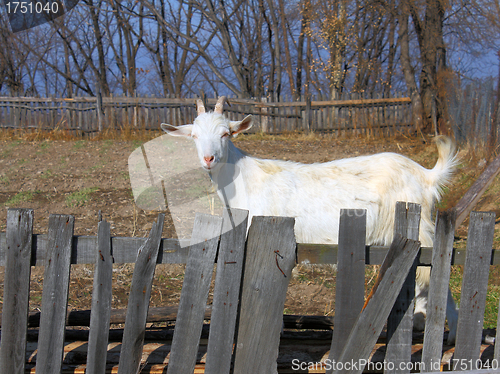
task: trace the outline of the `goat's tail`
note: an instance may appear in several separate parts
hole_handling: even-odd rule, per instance
[[[450,182],[453,172],[458,162],[455,142],[450,138],[446,136],[437,136],[434,140],[438,150],[438,159],[435,167],[431,170],[432,174],[433,184],[439,189],[441,188]]]

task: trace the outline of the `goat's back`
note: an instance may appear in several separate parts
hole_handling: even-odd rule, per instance
[[[438,141],[439,159],[434,169],[427,169],[406,157],[395,153],[384,153],[337,160],[325,163],[308,164],[271,160],[252,159],[254,164],[246,166],[253,170],[254,178],[246,180],[251,215],[278,215],[295,217],[296,221],[295,229],[298,242],[311,243],[337,243],[340,210],[344,208],[367,209],[367,244],[389,245],[392,240],[393,234],[395,207],[397,201],[415,202],[422,206],[421,234],[420,239],[424,246],[432,246],[433,225],[431,219],[431,210],[434,203],[440,196],[441,186],[449,179],[454,165],[454,153],[449,141],[445,138]]]

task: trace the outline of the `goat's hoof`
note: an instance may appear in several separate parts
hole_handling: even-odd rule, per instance
[[[413,330],[418,331],[424,331],[425,329],[425,318],[426,318],[425,314],[421,312],[418,312],[414,314],[413,321]]]

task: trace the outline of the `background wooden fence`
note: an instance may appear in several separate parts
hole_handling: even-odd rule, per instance
[[[449,120],[454,133],[455,139],[459,142],[469,142],[474,145],[488,143],[492,145],[496,145],[499,138],[499,125],[500,119],[498,90],[494,86],[494,82],[490,80],[480,84],[476,82],[462,87],[459,82],[452,82],[448,88],[448,106]]]
[[[177,125],[192,123],[196,115],[195,103],[197,98],[178,99],[180,98],[132,97],[119,96],[99,99],[94,97],[58,98],[0,97],[0,128],[21,129],[27,130],[36,129],[51,130],[56,128],[69,130],[81,134],[90,134],[109,128],[119,129],[128,127],[158,130],[161,122]],[[279,133],[297,130],[331,132],[340,135],[347,133],[354,133],[370,135],[392,135],[399,132],[407,132],[412,130],[411,119],[411,103],[409,98],[399,95],[394,98],[370,97],[357,94],[345,94],[338,100],[325,101],[320,98],[305,98],[301,101],[293,102],[271,102],[266,99],[229,99],[231,105],[226,107],[225,111],[232,120],[238,120],[249,114],[255,115],[254,132]],[[206,98],[208,107],[215,105],[216,98]]]

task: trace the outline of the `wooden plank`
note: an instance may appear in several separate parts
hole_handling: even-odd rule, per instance
[[[450,267],[454,237],[456,213],[455,208],[448,211],[439,212],[436,221],[433,258],[428,300],[426,320],[422,358],[423,368],[422,372],[426,371],[439,370],[442,355],[444,330],[451,266]]]
[[[240,289],[243,266],[248,219],[248,211],[235,209],[224,210],[222,234],[221,236],[217,264],[217,268],[213,298],[212,311],[205,372],[207,373],[220,374],[229,373],[231,364]],[[238,226],[234,227],[234,222],[241,222]]]
[[[294,329],[320,329],[333,330],[333,317],[317,316],[287,315],[283,315],[285,328]],[[162,307],[152,307],[148,309],[147,323],[168,322],[175,322],[177,318],[178,305],[171,305]],[[91,310],[73,310],[68,313],[66,322],[66,326],[90,326],[90,320]],[[110,324],[124,324],[125,322],[127,309],[111,309]],[[28,319],[28,328],[39,328],[40,312],[30,312]],[[212,305],[206,307],[204,316],[204,320],[210,320],[212,312]]]
[[[162,239],[160,245],[160,250],[156,263],[185,264],[188,256],[189,240],[181,239]],[[146,238],[111,237],[112,247],[117,249],[114,252],[114,263],[118,264],[125,263],[134,263],[137,257],[138,250],[146,243]],[[97,236],[74,236],[72,241],[71,258],[71,264],[94,264],[97,244]],[[32,240],[32,266],[43,266],[45,262],[48,240],[47,235],[35,234]],[[5,266],[6,237],[6,233],[0,233],[0,266]]]
[[[65,324],[67,308],[69,285],[71,250],[71,242],[73,237],[74,217],[66,215],[51,215],[49,218],[47,259],[45,265],[40,323],[40,333],[38,341],[37,368],[37,373],[57,373],[61,371],[63,353]]]
[[[337,264],[338,245],[334,244],[320,244],[298,243],[297,248],[297,262],[307,264]],[[367,265],[381,265],[386,257],[389,247],[379,246],[366,246],[366,251],[365,260]],[[418,257],[419,261],[419,264],[427,265],[431,265],[432,259],[432,248],[428,247],[422,247]],[[464,263],[465,259],[465,250],[454,250],[452,258],[453,264],[459,265]],[[492,264],[500,264],[500,251],[495,251]]]
[[[190,253],[186,267],[179,307],[178,316],[175,327],[167,373],[175,374],[192,373],[195,367],[207,299],[212,276],[219,238],[222,226],[222,218],[203,214],[196,214],[191,241]]]
[[[490,163],[456,205],[455,207],[457,211],[457,218],[456,227],[460,226],[461,224],[470,213],[481,197],[491,184],[495,178],[500,172],[500,154]]]
[[[337,270],[337,277],[336,286],[334,328],[329,357],[330,361],[338,361],[344,346],[363,306],[364,302],[365,272],[366,210],[362,209],[354,210],[346,210],[342,209],[340,213],[339,232],[339,254]],[[327,374],[333,371],[327,370]]]
[[[148,309],[147,323],[175,321],[177,317],[178,306],[153,307]],[[91,310],[73,310],[68,313],[66,321],[66,326],[90,326],[90,320]],[[111,309],[110,324],[125,324],[127,309]],[[28,318],[28,328],[36,328],[40,326],[40,312],[30,312]],[[205,315],[205,319],[210,319],[211,310],[207,308]]]
[[[495,220],[495,213],[485,213],[471,212],[467,244],[467,254],[463,277],[461,292],[461,297],[457,330],[456,347],[454,358],[455,362],[466,362],[469,367],[464,367],[460,364],[460,370],[470,370],[479,369],[474,366],[479,356],[487,290],[491,251],[493,240]]]
[[[361,314],[360,314],[341,355],[339,362],[346,363],[359,363],[356,368],[344,366],[337,368],[336,373],[356,373],[361,374],[365,365],[361,362],[368,362],[368,358],[381,332],[394,303],[413,263],[420,247],[420,242],[404,238],[397,233],[387,256],[386,272],[373,296]]]
[[[387,324],[387,332],[388,340],[386,354],[386,361],[394,364],[387,367],[385,373],[410,373],[410,368],[405,363],[411,362],[413,319],[413,315],[415,291],[415,281],[417,262],[416,258],[412,266],[391,311]],[[396,206],[395,223],[395,233],[413,240],[418,240],[421,208],[418,204],[409,203],[407,209],[407,204],[403,202],[397,202]]]
[[[113,259],[111,250],[110,229],[110,224],[104,220],[98,223],[98,247],[96,253],[96,262],[94,274],[92,305],[90,320],[90,328],[87,358],[87,374],[94,374],[105,373],[106,368],[107,348],[111,310],[112,294],[112,283]]]
[[[283,319],[283,311],[287,288],[295,261],[295,252],[296,246],[294,234],[294,219],[285,217],[254,217],[248,235],[239,322],[235,352],[234,372],[239,374],[252,373],[271,373],[276,372],[277,368],[278,347]]]
[[[403,97],[399,98],[393,98],[371,99],[346,99],[338,100],[316,101],[318,100],[311,101],[311,106],[314,107],[346,107],[350,106],[381,105],[386,105],[400,103],[411,103],[411,99],[407,97]],[[257,108],[268,107],[266,108],[287,107],[307,107],[307,98],[306,101],[286,102],[257,102],[255,106]],[[231,102],[236,102],[236,100],[231,100]]]
[[[156,224],[154,223],[149,236],[144,244],[139,250],[134,270],[129,298],[123,339],[120,354],[119,369],[118,374],[137,374],[141,360],[146,321],[149,305],[152,284],[164,221],[164,214],[159,214]]]
[[[0,350],[0,373],[24,374],[25,364],[26,340],[28,311],[29,305],[30,268],[32,241],[33,219],[33,209],[9,209],[7,213],[7,254],[4,278],[4,285],[2,323]]]

